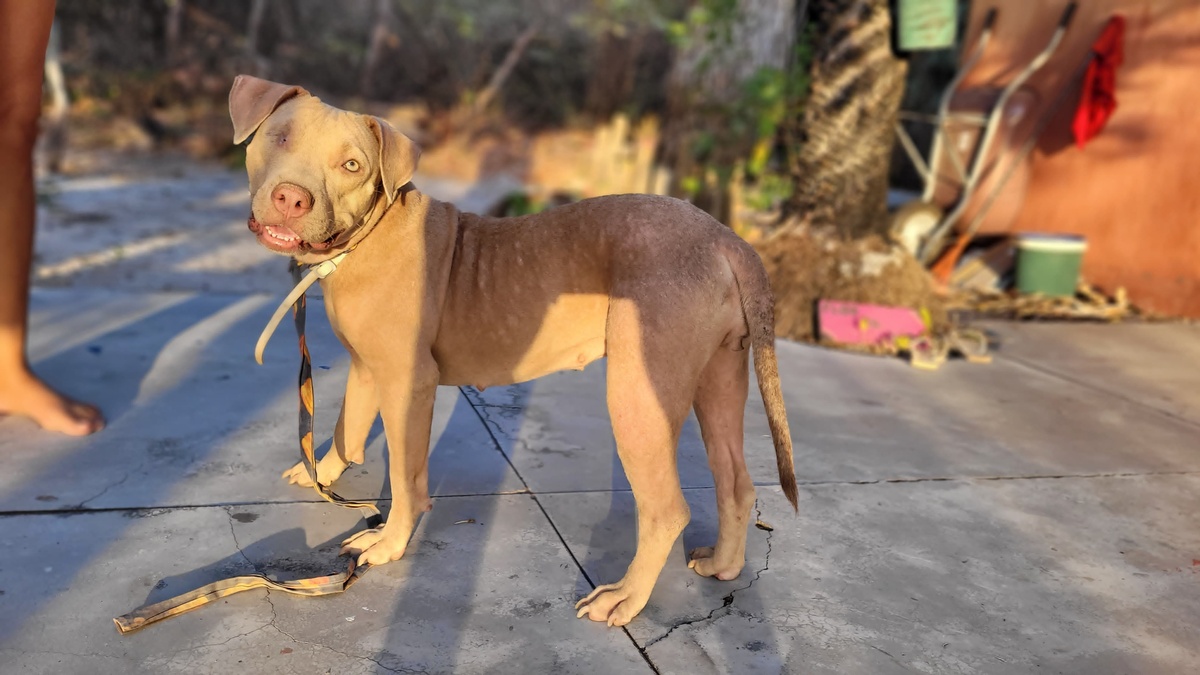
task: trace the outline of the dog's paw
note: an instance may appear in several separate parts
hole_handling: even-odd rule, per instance
[[[617,583],[601,585],[575,604],[578,619],[586,616],[591,620],[605,623],[610,627],[627,625],[645,606],[649,598],[649,592],[635,592],[623,580]]]
[[[386,526],[361,531],[344,540],[340,554],[358,555],[356,564],[360,566],[366,564],[379,565],[399,559],[404,555],[408,540],[396,537],[389,537],[384,530]]]
[[[317,481],[324,486],[329,486],[339,478],[349,465],[340,458],[336,452],[330,451],[322,459],[317,462]],[[282,476],[288,483],[311,488],[313,485],[306,464],[302,461],[285,471]]]
[[[713,577],[725,581],[732,580],[738,577],[744,565],[744,560],[737,564],[719,565],[714,555],[714,547],[701,547],[691,551],[688,567],[704,577]]]
[[[289,469],[283,472],[282,476],[290,484],[297,485],[303,487],[312,487],[313,485],[308,469],[304,462],[300,462]],[[320,479],[318,472],[318,480]]]

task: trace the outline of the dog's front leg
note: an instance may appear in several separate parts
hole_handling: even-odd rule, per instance
[[[428,492],[427,466],[433,407],[438,379],[437,365],[429,355],[413,368],[402,367],[390,368],[387,373],[375,373],[388,448],[390,484],[392,503],[386,522],[380,527],[360,532],[343,542],[343,551],[358,555],[358,564],[382,564],[402,557],[418,517],[432,507]]]
[[[379,401],[374,381],[368,369],[352,353],[352,357],[342,407],[336,424],[332,446],[318,462],[316,468],[317,478],[321,485],[328,486],[338,479],[350,464],[360,464],[364,462],[365,444],[373,424],[379,412]],[[300,462],[282,474],[290,483],[308,487],[313,487],[305,462]]]

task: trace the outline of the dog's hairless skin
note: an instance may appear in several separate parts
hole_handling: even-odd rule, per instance
[[[696,412],[715,481],[720,530],[715,545],[691,551],[689,568],[726,581],[740,575],[755,491],[743,458],[743,421],[751,351],[774,442],[781,484],[794,508],[797,500],[791,445],[774,353],[773,299],[762,263],[749,245],[701,210],[673,198],[644,195],[603,196],[517,218],[490,218],[464,213],[411,188],[420,150],[383,120],[330,107],[300,88],[239,75],[229,96],[236,143],[253,136],[246,153],[253,211],[247,224],[265,247],[311,264],[353,247],[334,275],[321,280],[329,321],[351,358],[347,386],[331,449],[318,463],[318,481],[330,485],[350,463],[362,463],[367,435],[377,415],[382,415],[390,460],[391,510],[384,526],[359,532],[343,544],[361,563],[382,564],[402,557],[419,514],[432,508],[426,479],[434,394],[438,384],[486,387],[524,381],[607,357],[607,399],[618,452],[637,505],[637,550],[622,580],[599,587],[577,604],[580,616],[618,626],[626,624],[644,608],[671,549],[690,517],[676,466],[677,441],[690,408]],[[308,472],[300,464],[283,474],[291,483],[308,484]]]

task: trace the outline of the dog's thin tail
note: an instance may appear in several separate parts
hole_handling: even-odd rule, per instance
[[[729,255],[739,287],[742,307],[748,326],[755,370],[774,445],[780,482],[783,492],[798,513],[798,491],[794,469],[792,442],[780,383],[775,347],[774,299],[768,276],[757,253],[745,242],[739,240],[738,245],[730,247]]]

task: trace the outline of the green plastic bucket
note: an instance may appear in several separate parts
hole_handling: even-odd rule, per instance
[[[1086,243],[1085,237],[1073,235],[1043,234],[1021,234],[1017,241],[1016,284],[1019,291],[1026,294],[1040,294],[1048,296],[1071,296],[1075,294]]]

